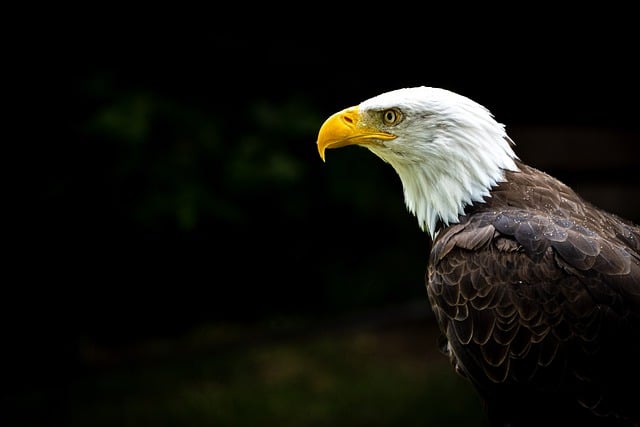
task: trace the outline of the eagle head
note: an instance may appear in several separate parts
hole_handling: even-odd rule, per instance
[[[358,105],[347,108],[332,115],[323,123],[318,134],[317,145],[320,156],[325,161],[325,150],[357,144],[368,149],[393,167],[398,174],[403,186],[405,202],[409,211],[415,215],[422,229],[435,236],[438,220],[446,225],[457,222],[467,205],[482,202],[489,194],[490,189],[504,179],[504,170],[517,170],[516,162],[517,158],[512,148],[513,143],[506,133],[503,125],[497,122],[486,108],[468,98],[445,89],[421,86],[390,91],[366,100]]]

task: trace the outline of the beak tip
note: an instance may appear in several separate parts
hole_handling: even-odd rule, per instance
[[[325,157],[325,148],[319,145],[318,143],[318,151],[321,158],[323,162],[326,162]]]

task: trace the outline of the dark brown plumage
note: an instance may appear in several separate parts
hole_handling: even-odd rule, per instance
[[[598,209],[583,200],[568,187],[549,176],[520,163],[520,172],[508,172],[505,181],[492,190],[487,202],[473,206],[456,224],[442,229],[433,243],[427,274],[428,296],[444,335],[443,350],[449,355],[456,370],[474,384],[486,402],[489,417],[495,425],[540,425],[550,423],[584,425],[637,425],[640,420],[640,234],[640,228],[622,219]]]

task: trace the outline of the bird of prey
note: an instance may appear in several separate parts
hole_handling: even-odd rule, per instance
[[[430,252],[425,276],[427,296],[442,334],[441,349],[448,356],[455,371],[469,380],[481,397],[491,426],[640,426],[640,228],[632,222],[594,206],[557,179],[521,161],[514,151],[514,141],[486,107],[464,96],[445,89],[421,86],[388,91],[331,115],[320,127],[316,146],[323,161],[326,150],[352,145],[365,147],[394,168],[401,181],[406,205],[430,240]]]

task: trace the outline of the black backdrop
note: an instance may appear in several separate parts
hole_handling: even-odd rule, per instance
[[[11,215],[5,284],[6,350],[14,364],[9,377],[17,381],[48,381],[75,369],[76,345],[80,339],[120,344],[151,335],[180,334],[199,322],[257,320],[276,315],[321,315],[424,297],[421,279],[426,259],[426,240],[403,207],[401,189],[393,171],[365,152],[353,148],[328,153],[326,165],[318,158],[314,138],[323,120],[333,112],[386,90],[415,85],[441,86],[466,95],[486,105],[509,130],[527,127],[601,129],[625,136],[624,156],[591,175],[571,167],[574,158],[587,158],[590,165],[598,165],[598,150],[608,150],[607,144],[585,147],[569,145],[551,171],[573,185],[598,181],[611,188],[631,185],[633,198],[607,206],[637,221],[638,172],[637,145],[640,89],[635,36],[629,26],[621,25],[605,30],[591,24],[565,33],[560,24],[551,32],[543,23],[520,29],[517,25],[483,34],[482,25],[457,39],[441,27],[410,38],[396,31],[369,33],[361,29],[329,37],[315,26],[274,35],[262,27],[250,37],[242,31],[223,33],[181,25],[115,25],[86,22],[72,29],[55,28],[30,39],[29,49],[17,49],[15,90],[20,94],[14,108],[20,115],[18,138],[4,143],[20,148],[19,163],[7,157],[11,173],[8,183],[18,196],[6,206]],[[552,158],[560,154],[523,146],[536,159]]]

